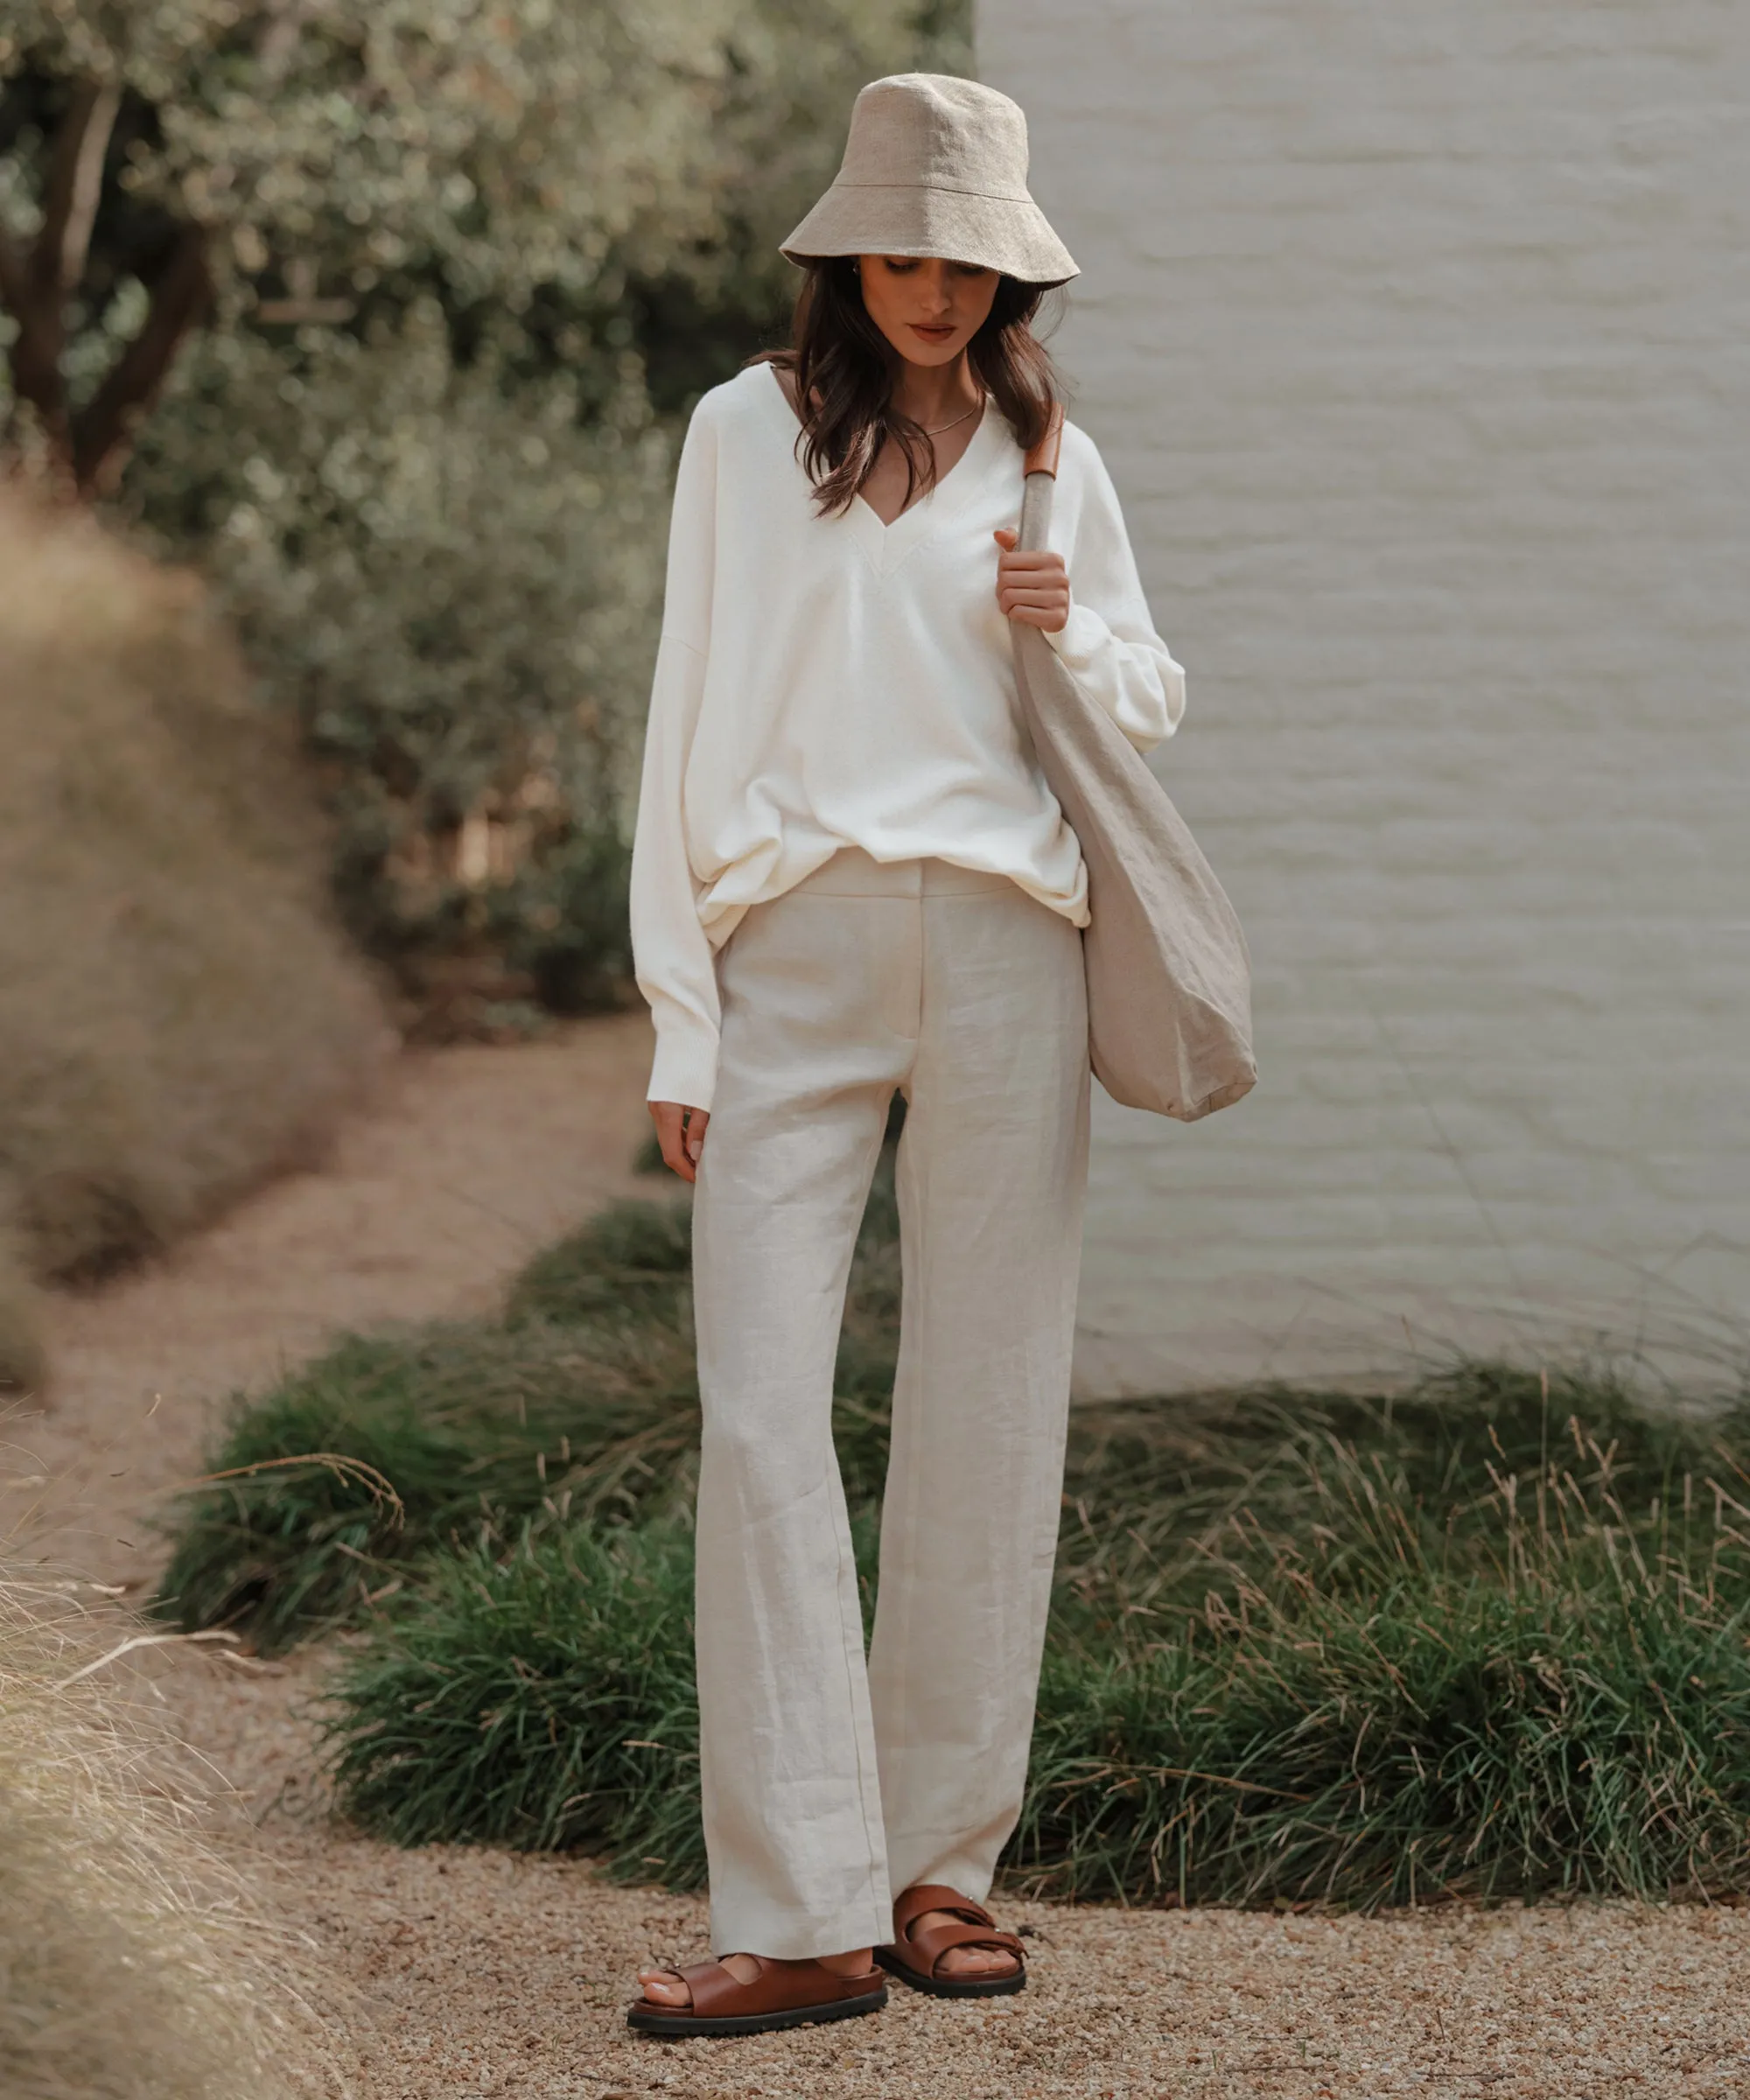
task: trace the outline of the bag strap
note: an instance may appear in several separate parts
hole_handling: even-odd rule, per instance
[[[1026,453],[1024,463],[1024,474],[1029,477],[1039,473],[1056,478],[1060,453],[1065,414],[1062,403],[1054,402],[1050,411],[1046,430],[1037,444]]]
[[[1025,551],[1041,551],[1047,546],[1055,480],[1060,451],[1064,414],[1060,404],[1054,404],[1044,436],[1026,455],[1024,465],[1024,496],[1017,545]]]

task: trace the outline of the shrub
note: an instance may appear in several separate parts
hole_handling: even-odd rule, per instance
[[[161,1246],[271,1172],[312,1158],[374,1069],[388,1040],[376,995],[330,921],[322,893],[323,840],[280,730],[253,707],[240,665],[191,578],[158,570],[80,519],[50,518],[11,497],[0,501],[0,1196],[34,1268],[52,1278],[88,1278]]]
[[[587,1012],[622,998],[631,975],[621,815],[633,792],[662,575],[671,447],[631,379],[587,426],[565,380],[510,386],[488,358],[458,368],[437,306],[426,303],[359,336],[326,331],[298,358],[248,332],[208,339],[187,361],[176,411],[148,434],[136,479],[144,493],[175,485],[188,514],[174,522],[147,508],[166,541],[197,538],[276,704],[300,722],[336,824],[335,892],[348,930],[391,967],[428,1034],[466,1032],[480,1002],[537,998],[556,1011]]]
[[[584,8],[515,0],[488,9],[443,0],[242,9],[220,0],[17,0],[0,32],[0,234],[46,248],[10,276],[18,341],[68,332],[59,373],[30,372],[0,332],[0,425],[27,396],[43,447],[88,488],[118,491],[129,514],[216,576],[270,690],[319,752],[338,822],[337,881],[347,922],[392,969],[430,1032],[470,1030],[494,1004],[527,996],[575,1012],[617,997],[626,979],[623,826],[653,654],[669,460],[680,416],[780,326],[796,278],[775,248],[832,172],[854,89],[878,73],[970,63],[969,0],[602,0]],[[57,164],[98,175],[89,227],[48,224]]]

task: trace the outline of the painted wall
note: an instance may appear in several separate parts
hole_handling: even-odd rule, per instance
[[[1191,712],[1162,769],[1242,911],[1254,948],[1262,1086],[1249,1102],[1187,1131],[1107,1108],[1100,1119],[1084,1298],[1083,1380],[1091,1386],[1383,1368],[1445,1343],[1538,1349],[1637,1331],[1667,1355],[1724,1351],[1750,1333],[1750,7],[1728,0],[983,0],[979,68],[1030,111],[1035,190],[1085,270],[1056,345],[1124,496],[1159,626],[1190,672]]]

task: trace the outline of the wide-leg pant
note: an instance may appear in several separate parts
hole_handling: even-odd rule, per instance
[[[787,895],[750,911],[719,959],[724,1025],[719,1078],[695,1199],[695,1282],[704,1432],[698,1506],[696,1633],[703,1796],[715,1949],[795,1959],[889,1940],[892,1896],[916,1881],[942,1881],[982,1900],[1021,1804],[1057,1530],[1087,1161],[1088,1070],[1082,958],[1076,929],[1010,882],[931,860],[885,864],[846,850]],[[875,1623],[867,1663],[850,1537],[830,1421],[836,1349],[854,1242],[895,1088],[909,1103],[898,1166],[904,1306]]]

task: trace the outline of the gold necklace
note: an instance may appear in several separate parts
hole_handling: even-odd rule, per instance
[[[948,424],[932,429],[925,429],[923,433],[926,437],[933,438],[956,427],[980,410],[984,406],[982,399]]]

